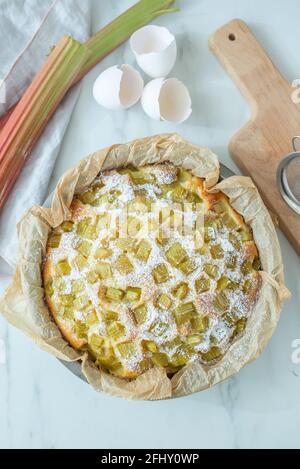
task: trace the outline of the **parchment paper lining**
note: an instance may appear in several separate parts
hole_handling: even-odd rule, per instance
[[[43,349],[61,359],[68,361],[81,360],[83,372],[90,384],[98,391],[130,399],[142,399],[153,400],[182,396],[202,390],[224,380],[258,357],[266,345],[274,331],[278,321],[283,300],[290,295],[285,287],[280,247],[272,220],[250,178],[236,177],[229,178],[218,184],[219,174],[219,165],[217,156],[207,148],[198,147],[184,140],[176,134],[165,134],[146,138],[126,144],[115,145],[95,153],[81,161],[78,165],[66,172],[57,185],[51,209],[36,206],[27,211],[18,225],[19,245],[18,263],[12,284],[6,291],[0,302],[0,310],[10,323],[17,327],[29,336]],[[72,349],[63,338],[58,328],[52,319],[44,300],[41,271],[48,235],[52,227],[56,227],[69,216],[69,207],[75,194],[83,191],[91,184],[101,170],[107,170],[132,164],[139,166],[171,160],[176,165],[189,169],[196,175],[205,179],[208,190],[221,190],[229,197],[232,205],[245,219],[252,228],[262,263],[262,285],[257,303],[248,321],[244,335],[234,343],[221,361],[214,366],[208,367],[196,362],[188,365],[169,379],[163,369],[154,368],[132,381],[126,381],[115,377],[96,367],[86,354],[82,354]]]

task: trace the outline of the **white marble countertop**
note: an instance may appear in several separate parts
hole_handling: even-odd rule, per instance
[[[98,394],[63,367],[57,360],[38,349],[31,341],[0,318],[0,447],[47,448],[139,448],[225,448],[300,447],[299,425],[300,417],[300,364],[292,361],[292,342],[300,338],[300,260],[283,235],[279,233],[286,271],[286,280],[294,298],[286,303],[276,332],[267,348],[258,360],[245,368],[235,377],[210,390],[185,398],[162,402],[130,402]],[[227,152],[228,142],[233,133],[245,123],[249,116],[248,107],[236,88],[208,49],[208,37],[220,26],[236,16],[248,22],[280,68],[290,81],[299,78],[300,58],[298,51],[299,9],[298,0],[191,0],[178,0],[182,12],[159,18],[156,23],[170,28],[177,38],[179,47],[178,61],[173,74],[184,81],[191,90],[194,111],[192,117],[181,126],[177,126],[151,121],[144,115],[139,105],[126,112],[108,113],[94,103],[92,96],[92,85],[95,78],[106,67],[118,63],[134,63],[127,43],[109,56],[85,78],[80,98],[70,124],[55,171],[49,193],[65,170],[89,153],[113,143],[161,132],[176,131],[197,144],[210,146],[230,168],[238,171]],[[93,27],[94,31],[132,4],[134,0],[93,0]]]

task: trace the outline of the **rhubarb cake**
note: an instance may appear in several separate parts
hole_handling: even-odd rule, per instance
[[[205,366],[212,366],[225,355],[233,342],[239,339],[244,330],[259,293],[260,283],[260,260],[251,230],[240,215],[231,206],[228,199],[222,192],[206,192],[204,181],[187,170],[175,167],[171,162],[138,168],[132,167],[102,172],[86,191],[75,196],[70,207],[70,218],[50,233],[43,266],[43,276],[45,299],[53,317],[65,338],[75,349],[85,350],[100,368],[122,378],[135,378],[152,367],[163,367],[170,375],[197,359]]]

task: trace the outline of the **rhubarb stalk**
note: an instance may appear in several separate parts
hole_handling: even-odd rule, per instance
[[[89,52],[86,46],[69,37],[64,37],[53,50],[48,59],[23,96],[4,126],[0,135],[0,207],[1,209],[29,154],[44,128],[73,81],[86,59]]]
[[[174,8],[169,8],[175,0],[141,0],[97,33],[89,40],[84,45],[69,37],[64,37],[50,54],[47,61],[17,105],[10,112],[9,117],[2,118],[3,127],[1,127],[0,140],[0,209],[2,208],[28,156],[51,117],[70,87],[81,79],[88,71],[109,53],[125,41],[131,34],[154,18],[162,14],[179,10]]]
[[[79,74],[76,81],[81,79],[85,74],[107,55],[130,37],[136,30],[145,25],[154,18],[163,14],[178,11],[180,10],[177,8],[170,8],[171,5],[174,4],[174,0],[141,0],[136,4],[99,31],[86,42],[86,45],[89,49],[91,53]]]

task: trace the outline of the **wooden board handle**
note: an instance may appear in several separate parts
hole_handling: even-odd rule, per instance
[[[288,86],[286,81],[257,40],[247,25],[242,20],[234,19],[218,30],[212,35],[209,41],[210,48],[218,58],[225,69],[236,83],[239,88],[248,101],[255,116],[258,111],[258,103],[262,108],[265,102],[272,100],[272,94],[277,92],[279,81],[284,87]]]

